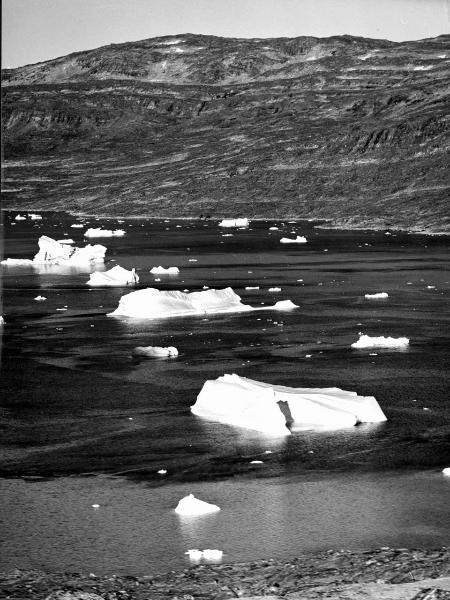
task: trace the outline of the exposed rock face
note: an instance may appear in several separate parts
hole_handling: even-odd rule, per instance
[[[449,231],[447,161],[450,36],[401,43],[344,36],[321,39],[311,37],[248,40],[186,34],[105,47],[3,72],[3,113],[5,165],[4,207],[39,209],[63,209],[119,215],[196,216],[205,213],[216,216],[331,218],[338,225],[359,225]]]

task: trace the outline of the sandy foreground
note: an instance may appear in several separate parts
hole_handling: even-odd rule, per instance
[[[93,573],[47,573],[35,570],[15,570],[0,574],[0,597],[11,600],[221,600],[230,598],[277,600],[281,599],[298,600],[320,599],[337,600],[450,600],[450,548],[428,549],[393,549],[385,547],[377,550],[358,552],[341,550],[302,555],[290,561],[261,560],[253,562],[216,565],[199,565],[181,571],[152,576],[97,576]]]

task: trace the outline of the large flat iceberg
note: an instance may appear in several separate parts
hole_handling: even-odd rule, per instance
[[[227,218],[229,219],[223,219],[219,224],[220,227],[247,227],[249,226],[249,222],[247,218],[239,218],[233,219]]]
[[[156,266],[149,271],[153,274],[175,275],[179,274],[179,268],[177,267],[171,267],[165,268],[161,266],[156,267]]]
[[[350,427],[363,422],[383,422],[386,418],[374,397],[359,396],[355,393],[335,388],[293,388],[268,384],[241,377],[233,374],[206,381],[197,398],[196,402],[191,408],[192,413],[198,416],[228,424],[255,430],[271,435],[281,436],[289,435],[291,429],[334,429]]]
[[[178,356],[178,348],[171,346],[167,347],[151,346],[138,346],[133,349],[133,354],[136,356],[141,356],[151,358],[172,358]]]
[[[295,239],[287,238],[284,237],[280,239],[280,243],[288,244],[288,243],[292,244],[293,243],[307,243],[307,241],[306,237],[297,235]]]
[[[245,312],[259,310],[290,310],[297,307],[289,300],[281,301],[270,307],[260,307],[256,308],[242,303],[240,296],[235,293],[232,288],[217,290],[213,289],[189,293],[178,291],[165,291],[154,288],[146,288],[125,295],[121,297],[118,308],[107,316],[121,316],[138,318],[155,319],[179,316],[197,315],[223,313]]]
[[[389,297],[387,292],[378,292],[377,293],[369,294],[370,293],[365,294],[365,299],[386,299]]]
[[[32,265],[49,264],[58,265],[62,264],[73,265],[83,264],[94,262],[103,262],[107,247],[100,245],[88,245],[82,248],[75,248],[66,244],[62,244],[47,236],[41,236],[38,241],[39,250],[32,260],[28,259],[7,259],[1,262],[7,265]]]
[[[105,286],[121,286],[136,285],[139,281],[139,277],[134,268],[129,271],[117,265],[108,271],[103,272],[97,271],[91,274],[90,278],[87,282],[87,285],[100,287]]]
[[[405,348],[409,346],[409,338],[403,337],[397,338],[380,336],[378,337],[371,337],[367,335],[360,333],[360,337],[358,341],[351,344],[351,347],[357,349],[373,348],[377,347],[386,348]]]
[[[121,237],[125,235],[125,231],[120,229],[116,230],[110,230],[98,228],[88,228],[84,234],[84,237]]]

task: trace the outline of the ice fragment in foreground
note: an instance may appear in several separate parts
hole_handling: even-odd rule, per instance
[[[185,554],[188,555],[190,560],[195,561],[200,561],[203,555],[203,553],[201,550],[197,549],[191,549],[187,551],[186,550]]]
[[[207,549],[203,550],[203,558],[206,560],[221,560],[223,556],[223,551],[216,549]]]
[[[177,267],[171,267],[165,268],[161,266],[157,266],[159,267],[153,267],[150,271],[151,273],[156,274],[163,274],[174,275],[179,274],[179,268]]]
[[[173,357],[178,356],[178,352],[177,348],[173,347],[168,347],[148,346],[146,347],[142,346],[138,346],[133,349],[133,354],[139,356],[143,356],[152,358]]]
[[[285,238],[284,237],[280,239],[280,243],[285,243],[283,244],[292,243],[306,243],[307,241],[306,237],[297,235],[297,236],[295,239]]]
[[[247,218],[239,218],[235,219],[223,219],[219,224],[220,227],[247,227],[249,226],[249,222]]]
[[[381,347],[390,348],[406,348],[409,344],[409,339],[405,337],[396,338],[390,337],[378,336],[380,337],[372,337],[359,333],[360,337],[358,341],[351,344],[352,348],[360,349],[369,348]]]
[[[365,294],[365,298],[368,299],[386,299],[389,297],[387,292],[380,292],[379,293],[367,294]]]
[[[181,499],[175,509],[175,512],[180,515],[189,516],[193,516],[206,514],[216,512],[221,510],[217,505],[211,504],[201,500],[197,499],[193,494],[189,494],[189,495]]]
[[[34,257],[32,261],[28,259],[7,259],[1,264],[12,265],[52,264],[57,265],[64,264],[69,265],[84,264],[94,262],[103,262],[106,251],[106,247],[101,245],[88,245],[82,248],[73,247],[61,244],[55,240],[47,236],[41,236],[38,241],[39,251]]]
[[[450,478],[450,467],[449,467],[442,469],[442,473],[446,476],[449,476]]]
[[[155,319],[176,316],[201,315],[206,314],[244,312],[259,310],[291,310],[297,306],[289,300],[281,301],[270,307],[260,307],[256,308],[242,303],[240,297],[230,288],[218,290],[212,289],[195,292],[188,292],[160,290],[153,288],[146,288],[125,295],[121,297],[118,308],[107,316],[121,316],[137,318]]]
[[[290,435],[290,429],[334,429],[350,427],[362,422],[381,422],[387,420],[375,398],[359,396],[355,393],[335,388],[294,388],[268,384],[249,379],[233,374],[206,381],[197,398],[196,402],[191,408],[192,414],[212,420],[262,432],[270,435],[281,436]]]
[[[120,229],[116,230],[109,230],[98,228],[89,228],[84,234],[85,237],[121,237],[125,235],[125,231]]]
[[[92,286],[117,286],[136,285],[139,281],[139,277],[136,273],[134,268],[130,271],[123,268],[118,265],[109,270],[104,272],[97,271],[91,274],[90,278],[87,282],[87,285]]]

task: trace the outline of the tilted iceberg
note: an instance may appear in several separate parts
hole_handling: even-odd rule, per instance
[[[369,294],[365,294],[365,299],[386,299],[389,297],[387,292],[379,292],[377,293]]]
[[[165,268],[161,266],[157,266],[159,267],[154,267],[149,271],[153,274],[163,274],[174,275],[179,274],[179,268],[177,267],[171,267]]]
[[[227,219],[223,219],[219,224],[220,227],[247,227],[249,226],[249,222],[247,218],[241,218],[233,219],[229,218]]]
[[[55,265],[66,264],[71,265],[84,264],[92,262],[103,262],[107,247],[100,245],[88,245],[82,248],[75,248],[66,244],[62,244],[47,236],[41,236],[38,241],[39,250],[32,260],[28,259],[6,259],[1,263],[12,266],[19,265],[53,264]]]
[[[170,358],[178,356],[178,352],[177,348],[170,346],[171,347],[148,346],[146,347],[142,346],[138,346],[133,349],[133,354],[137,356],[142,356],[152,358]]]
[[[181,499],[175,509],[175,513],[185,516],[194,516],[206,514],[215,512],[220,511],[219,506],[205,502],[196,498],[193,494],[189,494],[189,495]]]
[[[120,229],[116,230],[109,230],[98,228],[88,228],[84,234],[84,237],[121,237],[125,235],[125,231]]]
[[[280,239],[280,243],[285,243],[283,244],[292,243],[306,243],[307,241],[306,237],[297,235],[297,236],[295,239],[287,238],[284,237]]]
[[[123,268],[117,265],[108,271],[103,272],[97,271],[91,274],[90,278],[87,282],[87,285],[94,286],[119,286],[136,285],[139,281],[139,277],[133,267],[130,271]]]
[[[165,291],[154,288],[146,288],[122,296],[116,310],[107,316],[121,316],[139,318],[154,319],[181,316],[223,313],[245,312],[259,310],[290,310],[297,307],[289,300],[281,301],[270,307],[259,307],[255,308],[249,305],[242,304],[241,299],[231,288],[227,288],[219,290],[211,289],[197,292]]]
[[[409,344],[409,339],[405,337],[396,338],[390,337],[378,336],[380,337],[372,337],[359,333],[360,337],[358,341],[351,344],[351,347],[356,349],[373,348],[377,347],[386,348],[406,348]]]
[[[335,388],[294,388],[268,384],[241,377],[233,374],[206,381],[197,398],[196,402],[191,408],[192,413],[198,416],[228,424],[255,430],[271,435],[282,436],[290,434],[290,429],[334,429],[350,427],[363,422],[381,422],[387,420],[375,398],[359,396],[355,393]]]

